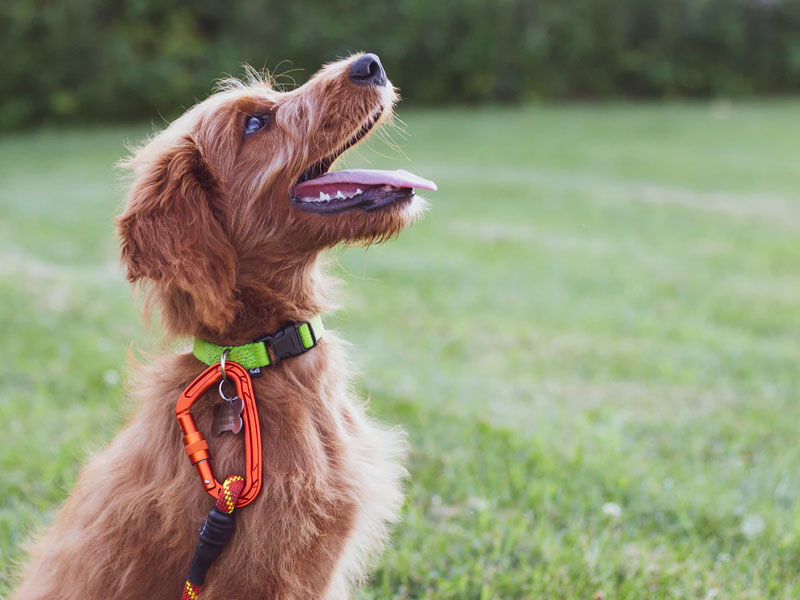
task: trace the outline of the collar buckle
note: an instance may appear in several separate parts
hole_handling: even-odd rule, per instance
[[[264,343],[271,351],[272,364],[278,364],[282,359],[297,356],[303,354],[317,345],[317,339],[312,327],[306,322],[289,325],[271,334],[266,335],[255,340],[256,343]],[[304,346],[299,330],[305,324],[313,342],[311,346]]]

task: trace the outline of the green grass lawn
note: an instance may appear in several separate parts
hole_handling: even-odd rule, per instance
[[[350,154],[349,166],[402,166],[439,182],[426,219],[386,246],[337,252],[333,256],[346,284],[342,311],[326,320],[354,343],[361,370],[360,387],[381,419],[406,428],[414,448],[404,519],[362,599],[800,598],[800,102],[715,106],[701,105],[626,105],[401,112],[410,135],[401,154],[379,144]],[[13,561],[21,558],[20,545],[32,529],[47,522],[70,488],[85,457],[103,446],[121,425],[126,404],[122,392],[128,347],[150,348],[155,336],[145,331],[118,266],[112,221],[123,195],[112,168],[126,140],[138,140],[149,127],[14,135],[0,138],[0,440],[0,595],[9,589]]]

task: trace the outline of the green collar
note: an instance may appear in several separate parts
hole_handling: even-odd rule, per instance
[[[251,343],[239,346],[220,346],[201,339],[195,339],[193,353],[196,358],[209,366],[220,362],[223,353],[227,348],[226,360],[234,362],[249,370],[255,370],[271,365],[277,364],[281,359],[300,355],[315,347],[325,331],[320,315],[316,315],[305,322],[292,324],[272,334],[266,335]]]

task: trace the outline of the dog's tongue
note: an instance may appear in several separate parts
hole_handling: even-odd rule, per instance
[[[360,188],[371,186],[382,186],[386,185],[397,188],[418,188],[436,191],[437,187],[435,183],[404,170],[387,170],[351,169],[327,173],[314,179],[302,182],[294,188],[294,196],[299,198],[314,197],[323,194],[336,195],[337,191],[341,191],[346,194]]]

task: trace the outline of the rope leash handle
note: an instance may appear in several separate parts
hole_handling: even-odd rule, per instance
[[[207,572],[213,563],[219,556],[229,541],[235,529],[235,522],[233,512],[237,501],[245,486],[245,480],[241,476],[233,475],[227,478],[222,485],[215,505],[209,513],[199,531],[199,539],[183,590],[182,600],[196,600],[202,590]]]

